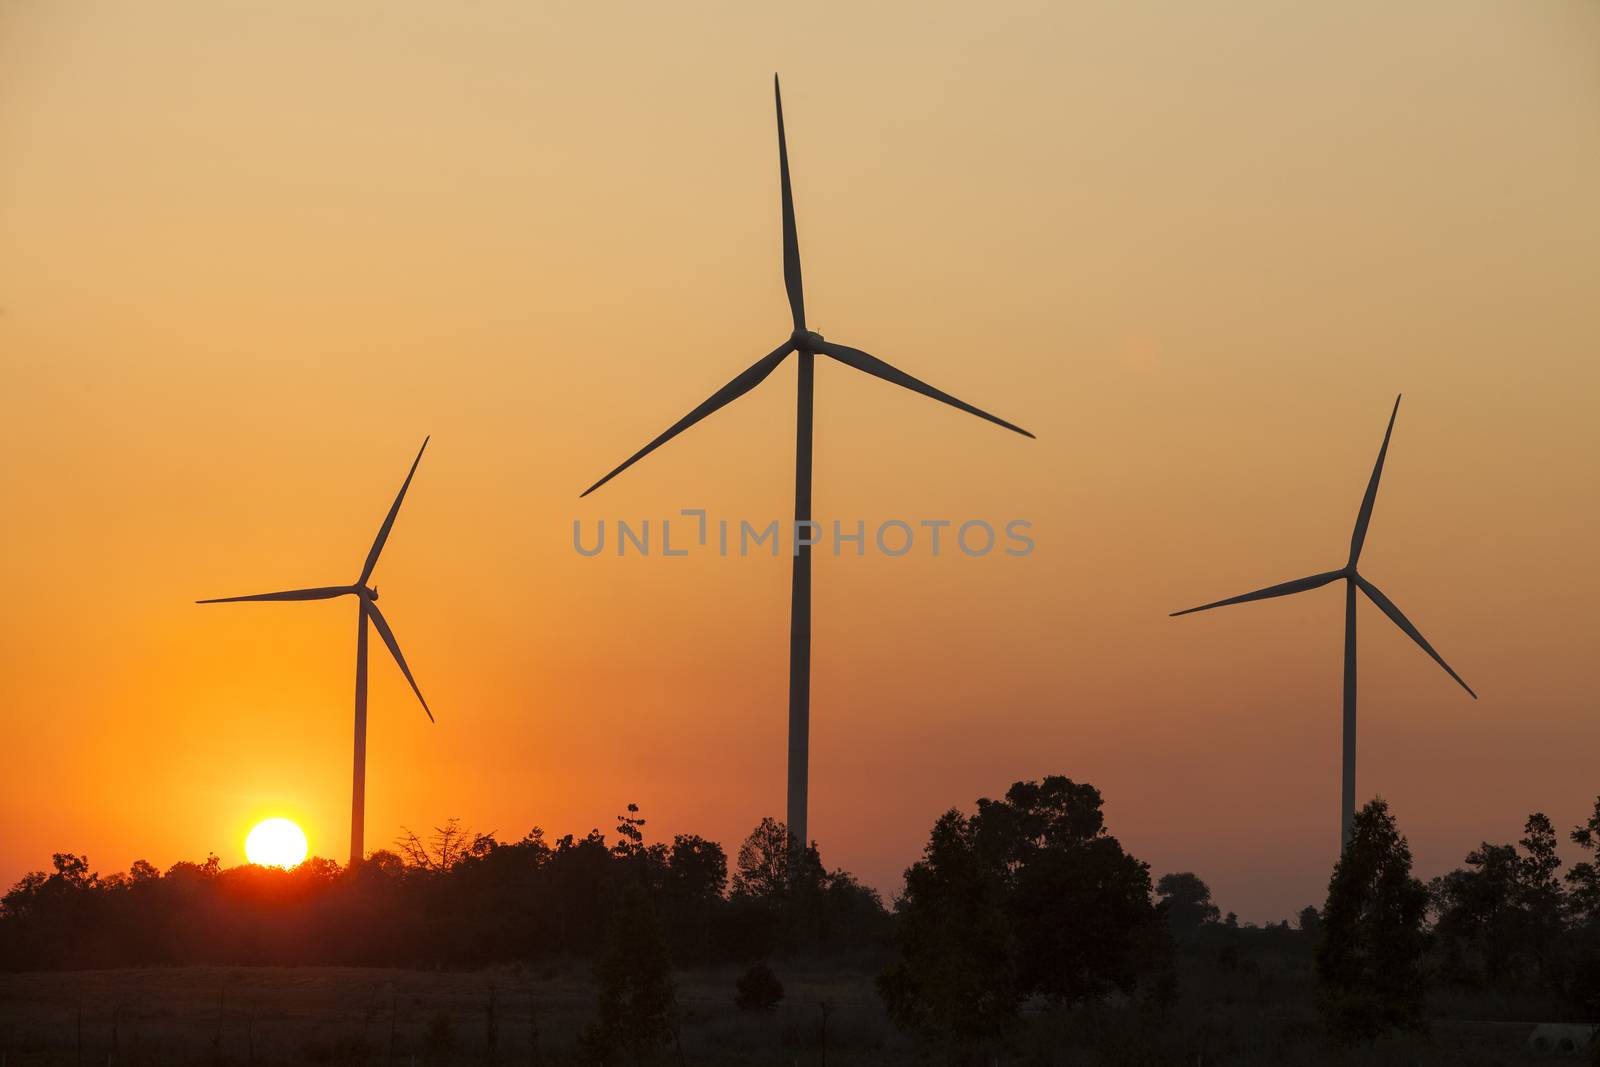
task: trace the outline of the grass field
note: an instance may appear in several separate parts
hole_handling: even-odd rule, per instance
[[[397,1065],[401,1067],[482,1064],[555,1066],[574,1062],[579,1034],[594,1014],[594,991],[587,963],[564,966],[448,972],[334,968],[179,968],[0,975],[0,1067],[47,1065]],[[1336,1053],[1324,1047],[1305,975],[1290,964],[1215,968],[1209,960],[1190,958],[1182,965],[1183,993],[1177,1008],[1158,1020],[1116,1007],[1025,1013],[1012,1050],[997,1061],[1011,1064],[1250,1065],[1343,1064],[1462,1065],[1587,1063],[1583,1053],[1542,1053],[1526,1045],[1533,1023],[1452,1018],[1464,1005],[1442,997],[1428,1037],[1387,1040],[1373,1049]],[[786,988],[785,1002],[768,1017],[739,1012],[733,1004],[736,968],[679,973],[680,1047],[663,1050],[662,1064],[835,1065],[920,1063],[915,1046],[892,1028],[873,990],[871,969],[776,964]],[[826,1049],[822,1037],[822,1003],[828,1004]]]
[[[594,991],[587,964],[531,970],[513,968],[463,973],[342,968],[184,968],[0,975],[0,1051],[5,1067],[32,1065],[343,1064],[402,1065],[571,1063],[580,1032],[594,1016]],[[691,1063],[789,1064],[821,1062],[821,1002],[829,1002],[827,1061],[831,1064],[867,1064],[909,1059],[912,1047],[893,1032],[864,972],[841,978],[780,967],[787,998],[771,1016],[750,1016],[732,1005],[738,971],[730,967],[678,975],[683,1058]],[[662,1062],[677,1062],[677,1049],[667,1049]],[[491,1003],[494,1052],[490,1052]]]

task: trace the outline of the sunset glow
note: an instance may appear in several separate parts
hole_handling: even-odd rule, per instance
[[[261,866],[292,868],[304,861],[308,852],[308,843],[304,833],[293,821],[283,818],[271,818],[256,824],[246,837],[245,850],[248,861]]]

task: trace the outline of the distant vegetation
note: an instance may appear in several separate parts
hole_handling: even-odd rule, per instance
[[[1529,817],[1519,842],[1478,846],[1459,868],[1426,884],[1414,877],[1408,843],[1381,799],[1358,813],[1353,843],[1333,871],[1326,903],[1260,929],[1223,913],[1198,874],[1174,871],[1157,880],[1106,831],[1100,794],[1090,785],[1054,777],[1014,784],[1004,797],[941,816],[891,908],[847,872],[827,869],[814,847],[792,855],[783,825],[763,819],[730,860],[719,844],[691,834],[652,844],[634,805],[618,818],[615,834],[549,839],[539,828],[510,843],[447,823],[425,837],[411,834],[351,869],[316,858],[290,871],[179,862],[164,873],[145,862],[103,878],[79,855],[56,854],[52,871],[28,874],[0,902],[0,968],[9,972],[179,965],[354,965],[455,972],[500,965],[589,974],[587,1023],[540,1040],[538,1015],[527,1017],[533,1038],[499,1036],[504,1015],[490,986],[485,1042],[546,1041],[559,1062],[679,1061],[709,1017],[684,1003],[679,989],[725,974],[727,1013],[748,1030],[771,1020],[789,1052],[827,1038],[834,1003],[849,1003],[852,1015],[833,1019],[834,1043],[857,1041],[864,1063],[902,1048],[947,1063],[1052,1062],[1058,1049],[1088,1049],[1091,1063],[1363,1062],[1385,1047],[1396,1062],[1457,1062],[1460,1049],[1485,1047],[1511,1021],[1600,1021],[1600,798],[1587,821],[1566,834],[1586,860],[1562,872],[1557,828],[1541,813]],[[806,973],[838,973],[842,997],[791,1003],[785,984],[801,961]],[[857,981],[872,982],[884,1033],[863,1017]]]
[[[466,968],[556,956],[596,957],[604,949],[613,913],[631,887],[655,917],[672,960],[681,967],[721,961],[753,962],[777,952],[845,950],[884,943],[891,922],[878,894],[843,871],[825,871],[814,847],[791,864],[783,826],[769,819],[759,825],[738,852],[730,884],[728,859],[718,842],[681,834],[670,843],[644,843],[644,818],[629,804],[610,843],[600,831],[548,840],[538,827],[514,843],[465,831],[453,820],[425,837],[408,833],[393,851],[376,851],[353,869],[315,857],[290,870],[248,865],[223,869],[214,855],[203,863],[179,862],[164,873],[140,860],[125,874],[98,876],[82,856],[56,854],[53,871],[28,874],[0,902],[0,966],[7,970],[123,967],[155,964],[332,965]]]

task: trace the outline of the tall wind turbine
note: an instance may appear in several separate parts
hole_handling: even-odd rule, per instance
[[[807,328],[797,235],[780,92],[776,74],[774,80],[780,177],[784,280],[792,315],[792,333],[784,341],[580,495],[588,495],[675,436],[759,385],[791,354],[797,355],[798,381],[795,486],[795,530],[811,520],[813,396],[814,357],[820,355],[944,403],[1030,438],[1033,434],[935,388],[861,350],[830,342]],[[787,829],[792,850],[804,849],[808,843],[807,813],[811,626],[811,572],[810,545],[795,544],[792,579],[790,657]]]
[[[1356,652],[1356,592],[1358,588],[1476,700],[1476,694],[1443,659],[1395,604],[1377,587],[1358,572],[1357,566],[1367,533],[1400,400],[1398,395],[1356,520],[1348,559],[1343,568],[1306,577],[1175,613],[1174,617],[1228,605],[1283,596],[1315,589],[1340,579],[1346,582],[1343,708],[1343,759],[1340,819],[1341,831],[1341,853],[1350,841],[1355,803],[1356,710],[1357,657]]]
[[[369,621],[387,646],[432,723],[433,716],[414,679],[391,628],[376,603],[379,590],[368,584],[429,439],[426,438],[379,530],[356,581],[348,586],[321,587],[197,601],[201,604],[267,601],[300,601],[323,600],[352,595],[358,599],[358,630],[356,664],[354,748],[350,859],[352,865],[364,859],[364,794],[366,751],[368,630]]]

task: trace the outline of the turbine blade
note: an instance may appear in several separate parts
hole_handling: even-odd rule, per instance
[[[793,349],[793,341],[785,341],[781,346],[748,368],[652,441],[583,492],[580,497],[589,495],[648,454],[686,429],[748,392],[765,379]]]
[[[363,587],[370,577],[393,526],[396,517],[430,437],[426,437],[375,539],[356,584]]]
[[[409,668],[392,631],[383,615],[374,602],[367,600],[366,607],[371,619],[380,636],[391,652],[400,669],[424,708],[430,722],[434,721],[432,714]]]
[[[944,403],[1030,438],[1035,436],[1028,431],[986,412],[932,386],[863,351],[823,340],[815,346],[817,350],[849,366]]]
[[[1400,610],[1383,592],[1365,578],[1357,576],[1356,581],[1359,586],[1374,603],[1404,632],[1409,636],[1463,688],[1476,700],[1476,693],[1464,681],[1443,659]]]
[[[217,598],[195,601],[198,604],[269,601],[307,601],[329,599],[355,592],[354,588],[346,586],[338,587],[319,587],[224,598]]]
[[[805,330],[804,302],[797,234],[779,82],[775,72],[774,84],[780,163],[784,274],[785,285],[792,313],[794,329],[799,332]]]
[[[1400,400],[1398,394],[1371,477],[1362,502],[1352,537],[1349,565],[1353,567],[1356,563],[1362,550],[1370,521],[1382,471]]]
[[[1334,571],[1314,575],[1268,587],[1219,601],[1172,613],[1170,618],[1229,605],[1289,595],[1321,587],[1345,575],[1345,571]]]

